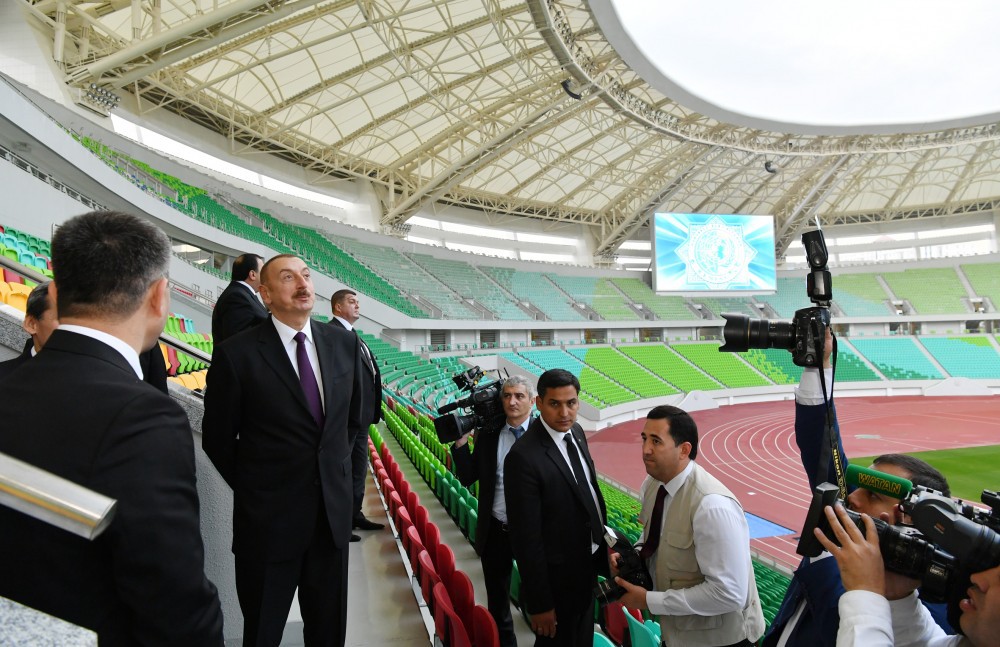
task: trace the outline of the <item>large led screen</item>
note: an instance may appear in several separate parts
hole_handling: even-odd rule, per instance
[[[776,288],[774,231],[773,217],[768,216],[742,215],[655,213],[653,224],[653,286],[655,291],[662,293],[724,293],[747,294],[775,292]]]

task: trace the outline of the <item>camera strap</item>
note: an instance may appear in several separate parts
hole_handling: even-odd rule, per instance
[[[815,484],[829,481],[829,467],[832,462],[840,499],[845,500],[847,496],[846,473],[839,447],[839,437],[835,430],[834,420],[833,397],[837,360],[837,338],[831,334],[832,342],[832,371],[833,381],[828,398],[825,376],[825,369],[820,367],[819,374],[825,409],[824,430],[820,445],[819,462],[816,469]],[[814,321],[814,334],[818,335],[818,324]]]

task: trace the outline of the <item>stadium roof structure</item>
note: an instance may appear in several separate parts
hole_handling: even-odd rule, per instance
[[[637,236],[654,211],[774,214],[779,255],[813,216],[827,225],[880,222],[991,211],[1000,205],[1000,124],[988,123],[923,132],[876,134],[796,134],[719,121],[655,90],[611,46],[586,0],[19,0],[53,37],[53,55],[71,86],[131,92],[141,111],[169,110],[228,137],[236,154],[268,152],[316,172],[316,184],[353,177],[371,181],[380,199],[382,228],[404,230],[407,219],[432,202],[482,210],[487,220],[517,216],[586,225],[594,237],[595,256],[611,258],[621,243]]]

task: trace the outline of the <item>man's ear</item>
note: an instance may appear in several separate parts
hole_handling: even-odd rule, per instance
[[[22,326],[24,330],[28,335],[33,337],[38,331],[38,323],[35,317],[26,314],[23,321]]]
[[[264,304],[269,307],[271,303],[271,296],[269,290],[265,284],[261,283],[258,291]]]
[[[164,317],[168,314],[170,302],[170,297],[168,279],[165,276],[152,284],[147,294],[147,306],[151,315],[157,317]]]

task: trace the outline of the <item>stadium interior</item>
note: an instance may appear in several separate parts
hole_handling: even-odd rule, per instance
[[[49,242],[61,221],[103,207],[141,215],[164,229],[173,243],[170,277],[172,308],[160,345],[174,397],[189,413],[195,438],[207,571],[223,599],[227,643],[240,644],[242,623],[233,580],[231,492],[200,449],[201,394],[212,355],[211,312],[239,253],[300,255],[313,271],[317,298],[314,320],[330,321],[330,294],[346,286],[361,295],[360,332],[382,369],[384,422],[370,429],[371,471],[364,511],[391,526],[351,546],[351,645],[454,645],[460,632],[478,646],[486,595],[474,550],[478,489],[461,486],[431,422],[439,408],[464,396],[451,377],[473,366],[532,379],[551,368],[566,368],[581,380],[579,421],[588,433],[612,434],[660,403],[695,411],[723,408],[738,422],[743,404],[790,401],[802,371],[783,347],[721,354],[723,312],[783,321],[808,304],[802,232],[821,225],[831,254],[833,327],[838,337],[837,392],[841,397],[992,396],[1000,391],[1000,275],[997,235],[1000,203],[1000,128],[983,118],[907,131],[799,132],[725,121],[662,94],[619,55],[585,0],[381,3],[233,0],[78,1],[20,0],[0,4],[0,360],[15,356],[25,342],[21,324],[28,290],[51,272]],[[774,217],[777,282],[774,292],[747,296],[654,292],[650,219],[655,212],[770,215]],[[775,615],[795,563],[755,542],[754,569],[768,623]],[[602,474],[610,525],[638,539],[636,487]],[[623,645],[626,627],[618,609],[595,618],[606,638]],[[293,607],[283,645],[301,644],[301,620]],[[456,613],[445,614],[434,582],[442,583]],[[522,645],[532,640],[528,624],[515,619]]]

